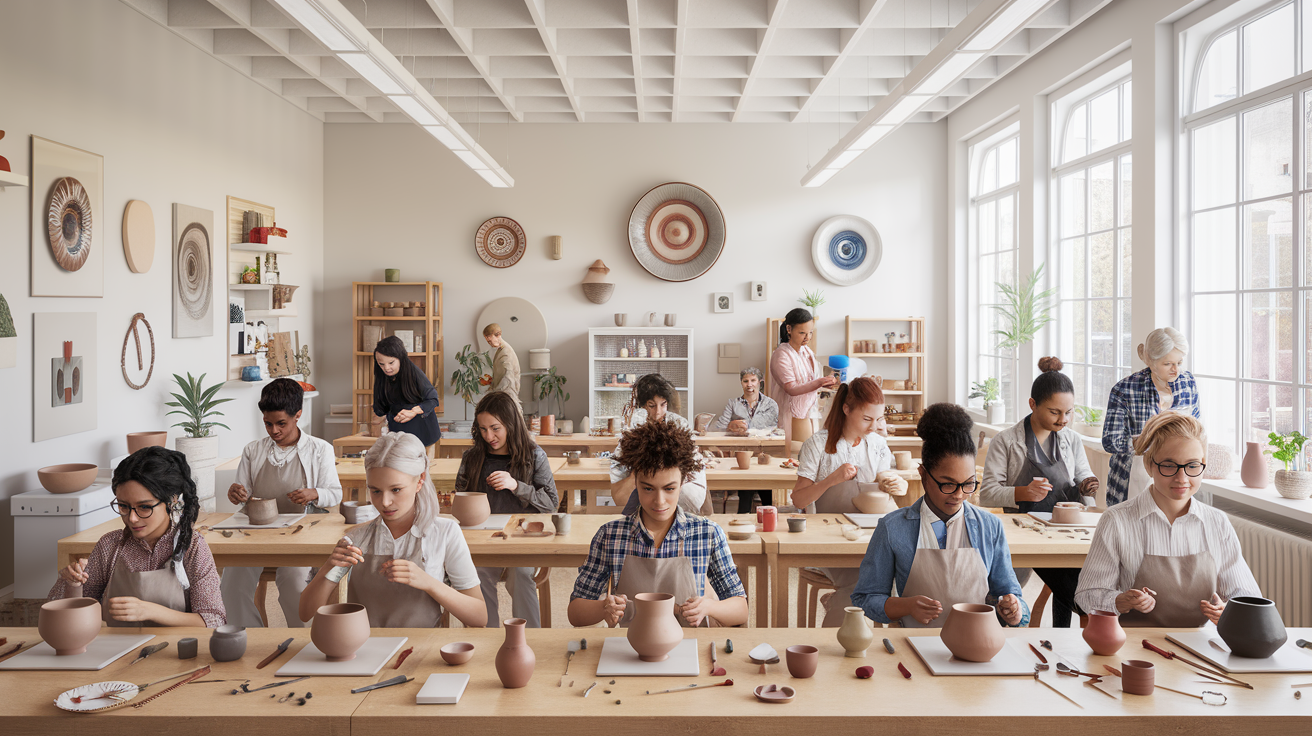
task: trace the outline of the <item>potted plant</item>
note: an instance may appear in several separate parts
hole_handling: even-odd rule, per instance
[[[999,425],[1005,422],[1005,406],[1000,400],[1000,384],[997,378],[990,377],[982,382],[973,382],[971,392],[967,398],[972,399],[979,398],[983,400],[987,416],[987,423],[994,425]]]
[[[1263,452],[1284,463],[1284,469],[1275,472],[1274,483],[1279,494],[1286,499],[1304,500],[1312,496],[1312,471],[1298,469],[1303,447],[1308,438],[1296,430],[1282,435],[1271,431],[1268,436],[1269,448]]]
[[[1002,338],[997,347],[1001,349],[1014,348],[1031,341],[1041,328],[1053,321],[1050,311],[1052,305],[1048,300],[1056,293],[1056,289],[1050,289],[1040,292],[1038,286],[1042,278],[1044,268],[1041,264],[1019,288],[998,281],[996,285],[1003,298],[1004,304],[991,307],[999,312],[1005,324],[1004,328],[991,332]]]
[[[461,368],[453,372],[450,379],[451,387],[465,402],[464,421],[458,424],[456,432],[472,430],[472,424],[468,417],[469,407],[476,405],[476,401],[483,389],[491,383],[491,375],[484,370],[490,371],[494,365],[490,353],[476,351],[472,344],[467,344],[457,353],[455,357]]]
[[[1101,439],[1103,430],[1102,423],[1106,410],[1082,405],[1075,405],[1074,410],[1079,420],[1076,424],[1075,428],[1077,432],[1086,436]]]
[[[167,406],[176,407],[168,415],[181,414],[185,419],[171,426],[182,428],[185,436],[175,439],[175,449],[185,455],[196,485],[202,511],[215,511],[214,490],[214,480],[219,448],[219,438],[211,433],[214,427],[229,427],[212,419],[224,415],[214,408],[233,399],[220,399],[214,398],[223,385],[217,383],[207,388],[202,385],[206,374],[194,379],[189,373],[184,378],[176,373],[173,377],[179,388],[178,392],[170,393],[176,401],[166,402]]]
[[[826,302],[822,290],[808,291],[804,289],[803,296],[797,300],[809,309],[812,315],[813,320],[818,323],[818,308]]]
[[[552,366],[544,373],[539,374],[534,377],[534,386],[537,392],[539,400],[545,401],[546,408],[550,409],[552,396],[556,397],[558,410],[555,414],[558,420],[564,420],[564,402],[569,401],[570,395],[563,389],[567,381],[567,377],[557,374],[556,367]]]

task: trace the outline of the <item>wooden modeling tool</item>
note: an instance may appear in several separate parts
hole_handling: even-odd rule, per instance
[[[717,666],[717,656],[715,643],[711,642],[709,646],[710,650],[711,669],[710,676],[721,677],[726,676],[726,669]]]
[[[154,700],[208,674],[212,669],[207,665],[195,671],[185,679],[182,680],[141,701],[132,704],[134,708],[139,709]]]
[[[695,684],[681,688],[670,689],[661,691],[646,691],[647,695],[662,694],[680,692],[685,692],[695,690],[703,690],[719,686],[731,686],[735,683],[731,678],[724,681],[706,685]]]
[[[279,644],[275,651],[269,655],[257,665],[256,669],[261,669],[270,664],[282,654],[286,651],[293,639],[294,638],[289,638]]]
[[[1144,648],[1151,650],[1169,660],[1175,660],[1187,665],[1207,674],[1222,678],[1250,690],[1254,689],[1252,685],[1217,670],[1205,666],[1182,656],[1172,651],[1164,650],[1145,639],[1141,641]]]

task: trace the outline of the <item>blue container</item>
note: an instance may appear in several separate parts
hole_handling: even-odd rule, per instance
[[[241,380],[249,382],[257,382],[261,380],[261,372],[259,366],[243,366],[241,374]]]
[[[831,355],[828,359],[828,366],[836,371],[836,376],[837,374],[841,383],[846,383],[848,379],[848,369],[850,365],[850,360],[849,356],[843,355]]]

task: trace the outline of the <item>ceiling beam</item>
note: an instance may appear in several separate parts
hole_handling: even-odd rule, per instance
[[[757,54],[751,59],[748,76],[743,83],[742,92],[737,101],[731,122],[739,122],[740,116],[744,109],[744,104],[762,66],[762,59],[766,54],[773,39],[776,34],[788,0],[767,0],[767,28],[758,31],[758,47]]]
[[[635,99],[638,122],[645,122],[644,102],[643,72],[640,39],[639,10],[638,6],[639,0],[627,0],[627,5],[634,79]]]
[[[472,65],[515,121],[523,123],[523,113],[515,109],[514,98],[505,94],[501,78],[493,77],[490,67],[490,58],[486,56],[479,56],[474,53],[473,29],[456,25],[455,19],[454,0],[427,0],[427,3]]]
[[[572,81],[567,75],[565,58],[560,55],[556,43],[556,29],[547,27],[545,16],[545,0],[525,0],[528,9],[541,38],[543,44],[558,76],[578,122],[584,122],[584,116],[579,99],[573,89]]]
[[[808,111],[824,87],[837,76],[840,68],[853,51],[859,38],[871,27],[874,19],[889,0],[864,0],[865,9],[859,20],[858,26],[854,29],[840,29],[840,45],[839,54],[831,59],[825,69],[824,74],[814,85],[810,94],[800,99],[797,111],[791,114],[791,120],[795,122]]]
[[[671,111],[671,122],[678,122],[678,117],[680,110],[681,90],[683,74],[684,53],[686,48],[686,37],[688,20],[689,0],[677,0],[674,65],[672,86],[673,92]]]

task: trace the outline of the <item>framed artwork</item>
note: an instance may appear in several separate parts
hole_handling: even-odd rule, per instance
[[[763,281],[751,281],[750,286],[749,297],[751,301],[766,301],[768,297],[767,283]]]
[[[175,203],[173,208],[172,273],[173,328],[173,338],[205,337],[214,335],[214,301],[213,215],[211,211]]]
[[[414,347],[413,343],[414,339],[414,330],[395,330],[393,334],[401,341],[407,353],[414,352]]]
[[[719,292],[713,294],[713,313],[733,313],[733,294],[730,292]]]
[[[32,135],[32,168],[31,296],[36,297],[104,297],[105,232],[108,221],[103,206],[103,177],[104,165],[103,156]]]
[[[80,313],[34,313],[33,321],[33,441],[37,442],[96,429],[98,420],[97,411],[97,315],[93,312]]]

